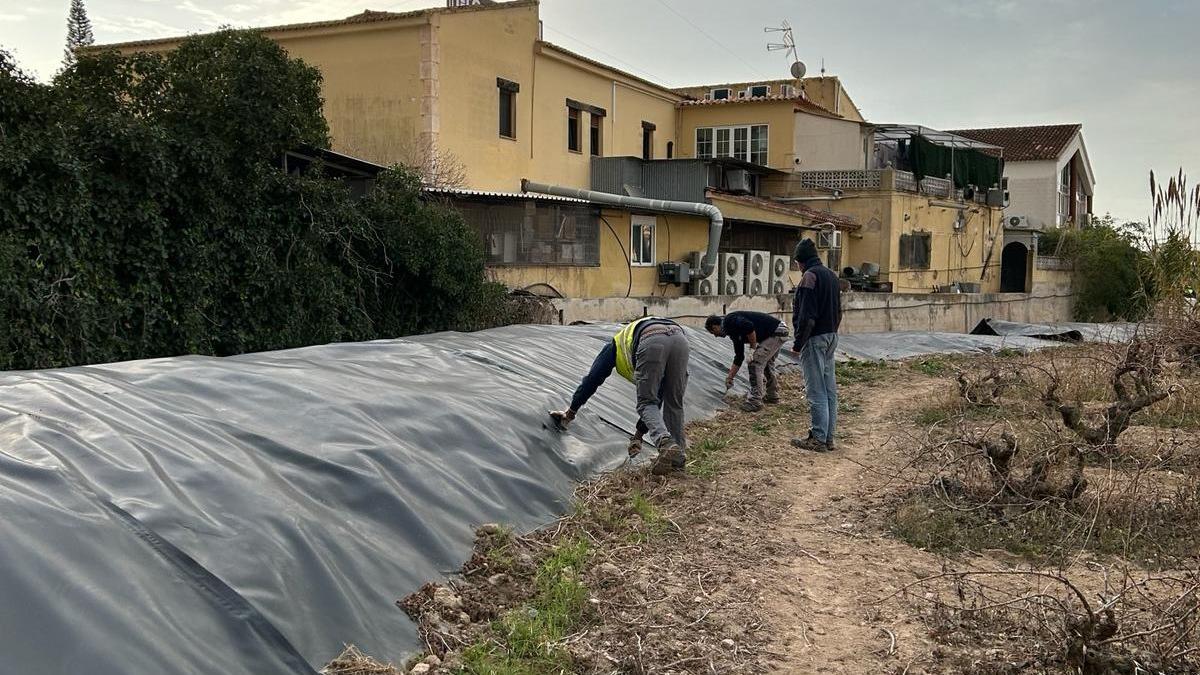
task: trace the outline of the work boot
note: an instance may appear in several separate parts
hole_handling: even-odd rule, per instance
[[[657,443],[658,455],[651,468],[652,474],[661,476],[671,472],[674,464],[682,458],[683,454],[679,446],[670,436],[666,436]]]
[[[741,405],[741,410],[747,412],[757,412],[763,410],[763,405],[760,401],[746,400]]]
[[[778,394],[768,393],[763,399],[763,404],[778,404],[781,400]]]
[[[811,435],[803,439],[797,438],[792,439],[791,445],[800,449],[823,453],[831,451],[833,448],[825,443],[817,439]]]
[[[631,458],[636,457],[640,452],[642,448],[642,438],[635,436],[631,438],[627,447],[628,455]]]

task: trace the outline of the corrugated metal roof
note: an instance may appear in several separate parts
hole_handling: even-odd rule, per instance
[[[443,188],[425,187],[422,192],[440,194],[455,197],[478,197],[500,199],[547,201],[587,204],[593,203],[586,200],[574,198],[534,193],[510,192],[452,188]]]

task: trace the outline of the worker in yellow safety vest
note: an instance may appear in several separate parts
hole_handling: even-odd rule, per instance
[[[636,385],[637,392],[636,407],[639,418],[636,435],[630,440],[629,455],[636,455],[640,450],[642,437],[646,437],[658,449],[658,456],[652,466],[652,473],[663,476],[673,470],[682,470],[685,464],[684,397],[688,376],[689,344],[681,326],[668,319],[646,317],[627,324],[601,349],[590,370],[574,393],[568,410],[550,412],[556,427],[565,430],[580,409],[614,370]]]

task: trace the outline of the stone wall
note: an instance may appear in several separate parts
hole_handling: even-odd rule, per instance
[[[983,318],[993,318],[1029,323],[1054,323],[1072,320],[1072,296],[1066,291],[1051,293],[1015,294],[901,294],[843,293],[843,333],[899,331],[942,332],[968,332]],[[574,299],[557,299],[552,301],[560,323],[567,324],[583,321],[621,322],[648,315],[668,317],[687,325],[701,327],[706,316],[744,309],[771,313],[790,321],[792,295],[774,296],[706,296]]]

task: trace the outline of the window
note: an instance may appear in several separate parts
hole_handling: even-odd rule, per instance
[[[750,156],[749,161],[764,166],[768,165],[768,125],[757,125],[750,128]]]
[[[581,152],[581,114],[579,110],[574,108],[568,108],[568,134],[568,150],[574,152]]]
[[[770,91],[770,87],[767,85],[758,85],[750,88],[751,96],[754,97],[764,97],[769,96]]]
[[[593,113],[590,117],[590,154],[597,157],[602,156],[602,122],[603,118]]]
[[[713,89],[711,92],[711,98],[714,100],[724,100],[730,97],[731,90],[727,88],[721,88],[719,89]]]
[[[599,210],[586,205],[549,203],[530,200],[487,201],[455,202],[467,223],[476,229],[483,243],[485,262],[489,265],[552,265],[586,267],[599,265],[600,237]]]
[[[909,234],[901,234],[899,241],[900,268],[926,270],[930,267],[931,233],[927,232],[914,232]]]
[[[642,158],[645,160],[653,159],[653,139],[656,128],[655,124],[644,121],[642,123]]]
[[[674,154],[674,146],[673,141],[668,141],[666,145],[666,159],[672,159]]]
[[[732,129],[727,127],[725,128],[719,128],[715,129],[715,157],[731,157],[730,146],[730,141]]]
[[[1068,220],[1070,215],[1071,189],[1071,166],[1069,162],[1062,169],[1059,176],[1058,193],[1058,225],[1064,224]]]
[[[723,127],[706,127],[696,129],[696,157],[703,159],[718,157],[729,157],[766,166],[768,162],[768,125],[753,125],[751,126]]]
[[[516,139],[516,96],[519,90],[519,84],[502,78],[497,78],[497,85],[499,93],[498,100],[498,106],[499,136],[511,139]]]
[[[712,158],[714,149],[713,142],[714,135],[712,128],[698,128],[696,131],[696,157],[703,159]]]
[[[630,240],[631,264],[635,266],[651,266],[655,264],[656,217],[650,216],[645,216],[633,215],[631,219],[631,236]]]

